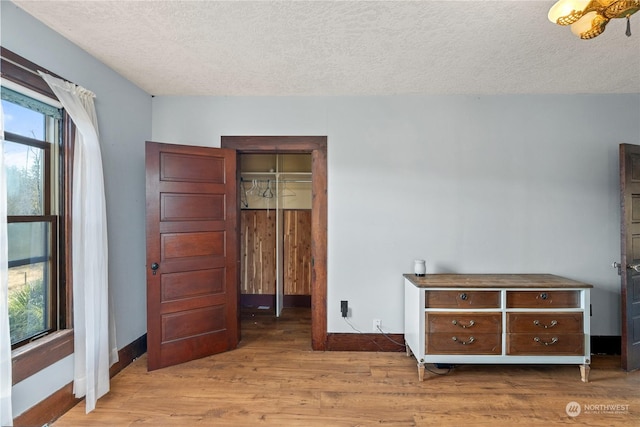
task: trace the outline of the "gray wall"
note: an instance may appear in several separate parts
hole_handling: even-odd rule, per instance
[[[450,96],[329,97],[301,98],[157,97],[153,99],[153,137],[154,141],[217,147],[222,135],[328,135],[328,332],[354,332],[340,317],[339,300],[348,300],[352,311],[352,323],[361,331],[372,332],[372,319],[380,319],[386,332],[403,333],[402,273],[412,272],[414,258],[426,258],[428,273],[551,273],[594,284],[592,335],[620,335],[619,279],[610,262],[619,259],[618,143],[640,143],[640,94],[624,95]]]
[[[115,310],[118,348],[123,347],[146,333],[145,236],[145,202],[144,141],[151,138],[151,96],[143,91],[9,2],[1,1],[1,45],[61,76],[96,93],[95,103],[98,116],[105,178],[109,240],[109,287]],[[14,417],[73,380],[73,355],[18,384],[13,389]]]

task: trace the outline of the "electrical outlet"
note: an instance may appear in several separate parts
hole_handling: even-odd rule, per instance
[[[374,319],[373,322],[373,328],[374,332],[380,332],[381,324],[381,319]]]
[[[348,316],[348,301],[344,300],[342,301],[341,302],[341,314],[343,318],[349,317]]]

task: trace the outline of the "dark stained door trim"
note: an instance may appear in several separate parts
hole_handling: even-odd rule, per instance
[[[636,370],[640,368],[640,272],[634,268],[640,269],[640,145],[620,144],[620,181],[621,203],[621,325],[621,367],[626,371]]]
[[[327,344],[327,136],[221,136],[221,148],[235,149],[238,154],[271,154],[278,153],[285,154],[310,153],[312,157],[312,212],[311,225],[312,241],[311,254],[312,258],[311,299],[312,346],[313,350],[321,351],[326,350]]]

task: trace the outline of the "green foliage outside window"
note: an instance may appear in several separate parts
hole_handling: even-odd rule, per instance
[[[7,193],[7,209],[8,215],[43,215],[43,185],[44,177],[42,165],[43,150],[35,147],[31,147],[7,141],[5,143],[5,150],[13,149],[14,157],[20,158],[20,166],[13,164],[6,165]]]
[[[30,282],[17,288],[10,292],[8,298],[9,312],[10,334],[12,343],[20,341],[32,336],[45,329],[45,322],[44,318],[45,308],[45,302],[43,284],[42,280],[38,281]]]

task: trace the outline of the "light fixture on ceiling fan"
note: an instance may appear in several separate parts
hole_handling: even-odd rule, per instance
[[[548,17],[551,22],[561,25],[571,25],[571,31],[576,35],[582,39],[590,39],[598,36],[604,31],[607,24],[611,19],[618,18],[627,18],[627,26],[626,35],[631,36],[629,17],[640,9],[640,0],[559,0],[549,9]]]

